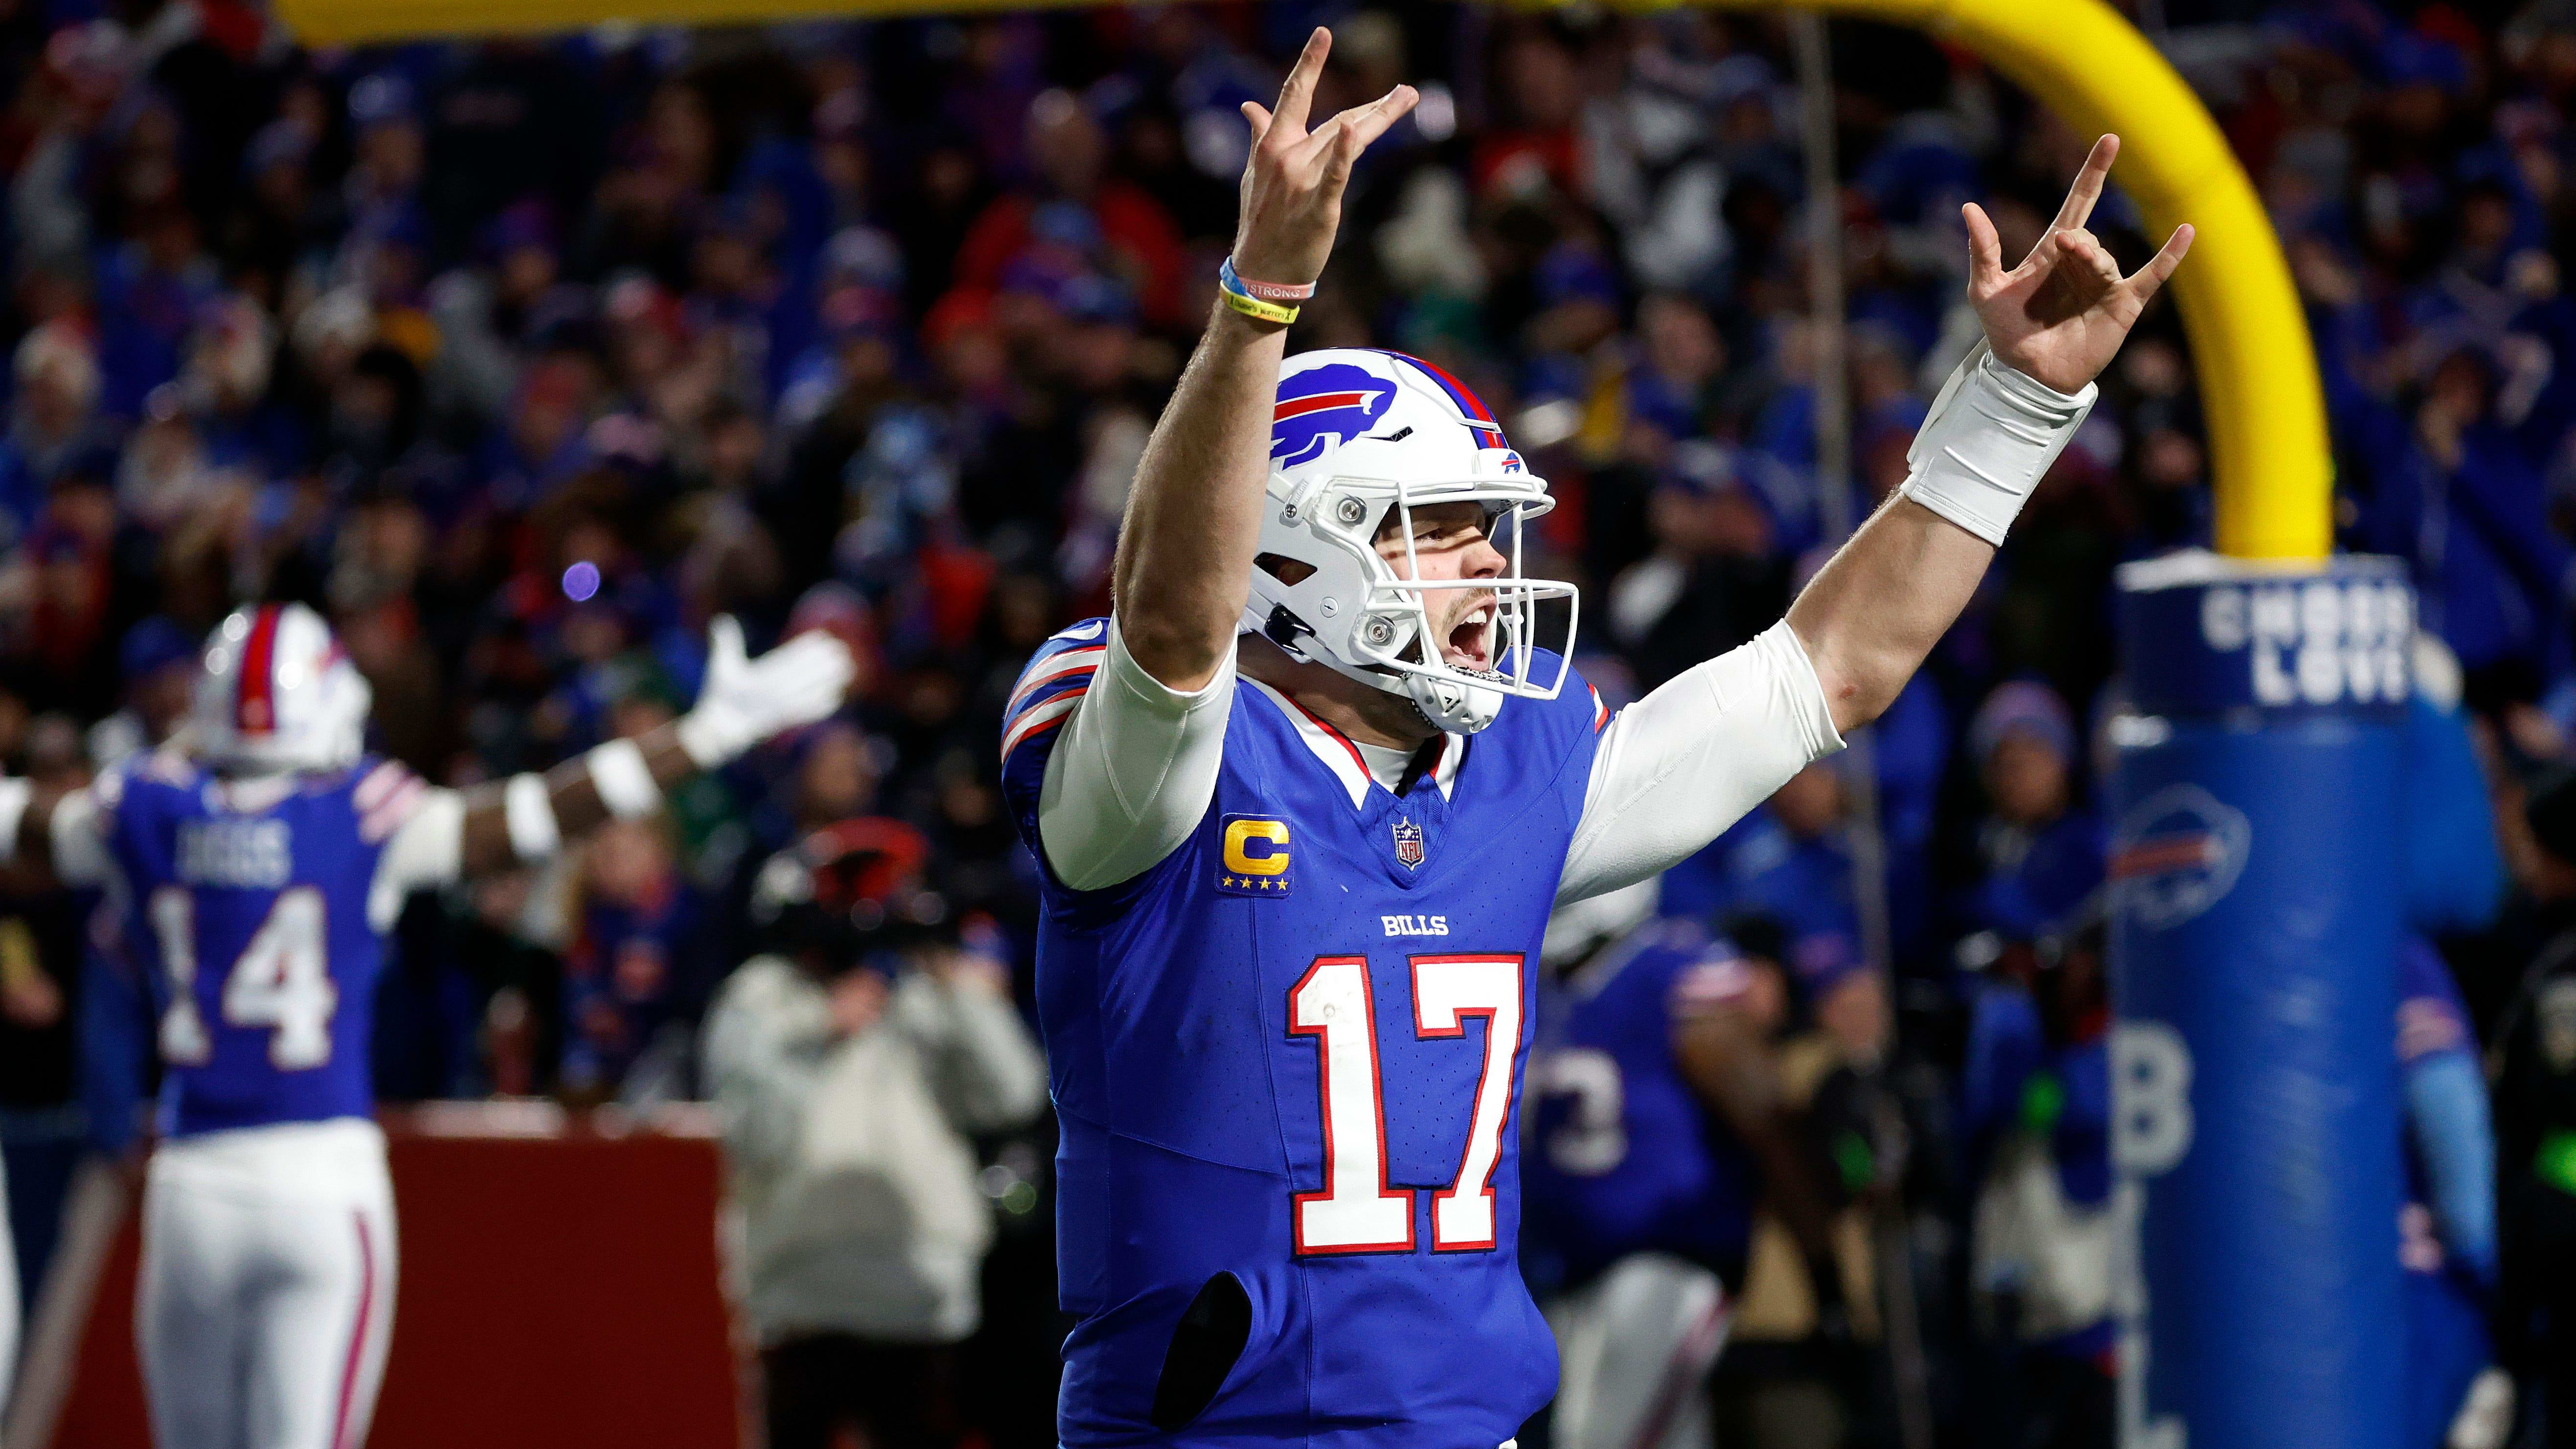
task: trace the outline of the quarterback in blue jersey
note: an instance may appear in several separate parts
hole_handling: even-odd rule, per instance
[[[663,783],[723,762],[771,733],[820,718],[837,706],[852,672],[846,649],[827,635],[805,635],[750,661],[730,620],[717,621],[705,688],[688,717],[638,740],[611,741],[546,776],[523,775],[474,798],[434,786],[362,749],[371,692],[318,614],[296,603],[235,612],[209,642],[181,740],[113,766],[82,791],[40,800],[25,780],[0,780],[0,840],[72,885],[101,888],[127,954],[148,979],[163,1085],[145,1193],[137,1329],[156,1442],[164,1449],[341,1449],[363,1441],[390,1334],[396,1258],[384,1140],[373,1122],[367,1047],[386,936],[410,891],[551,854],[562,839],[610,818],[657,811]]]
[[[2013,514],[2089,408],[2095,375],[2188,243],[2187,233],[2131,278],[2081,229],[2117,146],[2105,137],[2045,240],[2008,272],[1984,213],[1970,208],[1974,302],[1989,334],[1936,403],[1903,494],[1855,535],[1772,630],[1612,716],[1568,666],[1575,589],[1523,573],[1523,542],[1550,496],[1474,391],[1431,362],[1358,348],[1285,356],[1285,328],[1322,271],[1357,154],[1414,103],[1408,86],[1309,128],[1309,104],[1330,42],[1317,30],[1270,110],[1255,103],[1237,238],[1209,324],[1139,465],[1113,571],[1115,611],[1049,639],[1024,672],[1004,717],[1003,792],[1044,874],[1037,991],[1059,1121],[1059,1278],[1071,1315],[1058,1424],[1065,1445],[1268,1443],[1467,1449],[1501,1445],[1556,1389],[1556,1348],[1519,1275],[1519,1098],[1542,930],[1551,907],[1644,879],[1678,861],[1886,706],[1970,596]]]

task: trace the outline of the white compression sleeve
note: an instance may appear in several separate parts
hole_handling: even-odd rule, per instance
[[[1753,640],[1675,677],[1617,715],[1605,729],[1593,765],[1583,812],[1556,896],[1561,906],[1658,874],[1698,850],[1810,763],[1842,747],[1824,692],[1804,648],[1784,620]]]
[[[1049,758],[1040,794],[1039,829],[1048,862],[1064,882],[1075,889],[1102,889],[1136,877],[1168,856],[1200,822],[1213,798],[1236,679],[1236,655],[1230,650],[1213,680],[1197,691],[1184,693],[1167,688],[1132,659],[1112,618],[1102,665],[1069,718]]]
[[[2033,489],[2064,449],[2091,410],[2098,393],[2091,382],[2074,395],[2059,393],[1996,359],[1981,341],[1959,365],[1934,401],[1908,453],[1910,472],[1899,493],[1997,547]]]

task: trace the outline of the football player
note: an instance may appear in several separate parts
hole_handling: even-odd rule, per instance
[[[1934,403],[1903,487],[1816,576],[1780,624],[1614,715],[1535,637],[1545,604],[1573,619],[1574,588],[1521,572],[1522,536],[1551,500],[1481,400],[1431,363],[1363,349],[1285,356],[1285,330],[1323,269],[1358,153],[1414,104],[1407,86],[1309,128],[1309,106],[1330,39],[1316,31],[1270,110],[1255,103],[1236,239],[1209,323],[1138,468],[1113,567],[1115,614],[1064,630],[1038,650],[1005,709],[1003,784],[1019,830],[1044,864],[1037,990],[1059,1120],[1059,1292],[1071,1315],[1058,1425],[1066,1446],[1301,1440],[1351,1449],[1500,1446],[1555,1389],[1557,1353],[1515,1262],[1520,1212],[1515,1121],[1540,940],[1550,908],[1640,880],[1677,862],[1887,706],[1970,596],[2021,503],[2089,410],[2096,374],[2189,244],[2186,230],[2132,277],[2083,229],[2116,147],[2102,139],[2045,239],[2008,271],[1989,219],[1970,206],[1974,302],[1988,336]]]
[[[550,856],[562,840],[612,818],[655,813],[665,785],[836,709],[852,671],[846,648],[826,635],[803,635],[752,661],[732,620],[716,621],[704,690],[689,715],[638,740],[613,740],[541,777],[530,773],[471,796],[429,785],[401,766],[363,753],[371,691],[317,613],[297,603],[236,611],[209,641],[181,739],[108,768],[88,788],[40,799],[26,780],[0,780],[0,839],[70,884],[103,888],[130,956],[152,981],[162,1079],[158,1146],[147,1167],[136,1331],[157,1443],[164,1449],[337,1449],[363,1441],[389,1340],[397,1256],[383,1136],[373,1121],[367,1048],[386,937],[410,891]]]
[[[1657,883],[1648,881],[1562,908],[1550,919],[1528,1076],[1527,1235],[1561,1284],[1546,1306],[1563,1362],[1551,1441],[1565,1449],[1684,1449],[1710,1440],[1705,1378],[1726,1341],[1732,1287],[1741,1284],[1758,1195],[1790,1229],[1834,1312],[1839,1299],[1827,1198],[1785,1113],[1768,1043],[1788,1004],[1776,970],[1751,963],[1730,941],[1688,917],[1653,918]]]

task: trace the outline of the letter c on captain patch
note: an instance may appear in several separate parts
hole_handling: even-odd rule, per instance
[[[1289,867],[1289,830],[1285,821],[1252,817],[1233,817],[1225,823],[1223,839],[1223,863],[1226,870],[1237,875],[1269,877],[1285,874]]]

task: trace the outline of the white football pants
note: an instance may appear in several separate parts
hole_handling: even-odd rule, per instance
[[[383,1136],[371,1121],[342,1119],[210,1133],[165,1143],[153,1154],[145,1194],[137,1336],[158,1449],[354,1449],[364,1442],[389,1344],[396,1270],[394,1218]]]
[[[1655,1252],[1629,1255],[1586,1285],[1557,1297],[1544,1310],[1559,1344],[1562,1372],[1553,1419],[1553,1442],[1561,1449],[1708,1449],[1712,1430],[1705,1381],[1724,1344],[1732,1310],[1717,1274],[1679,1258]]]

